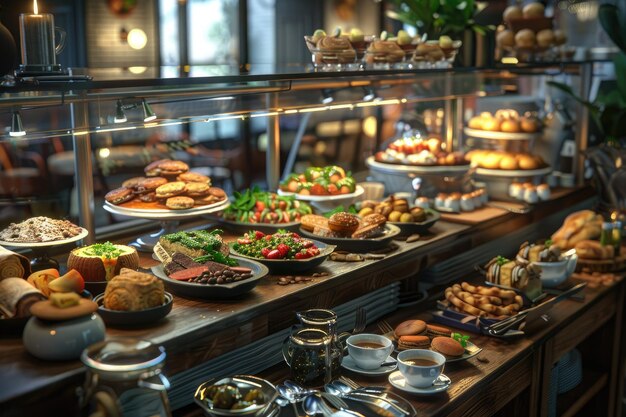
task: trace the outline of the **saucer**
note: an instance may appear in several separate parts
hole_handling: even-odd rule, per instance
[[[431,387],[421,388],[415,387],[408,385],[405,378],[400,371],[395,371],[389,375],[388,379],[391,385],[400,390],[414,394],[429,395],[446,391],[451,384],[450,378],[443,374],[440,375]]]
[[[390,356],[384,362],[395,362],[392,364],[387,366],[383,366],[375,369],[368,370],[358,367],[353,358],[349,354],[343,358],[341,366],[349,370],[359,374],[366,375],[383,375],[388,374],[396,370],[397,366],[396,359]]]

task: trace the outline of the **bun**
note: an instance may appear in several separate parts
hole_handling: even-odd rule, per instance
[[[590,210],[583,210],[570,214],[564,221],[563,226],[554,233],[551,238],[554,243],[562,249],[572,249],[579,241],[596,239],[601,235],[601,228],[603,220],[601,216]]]
[[[483,167],[483,168],[492,169],[499,169],[500,163],[501,160],[503,156],[501,153],[496,152],[493,152],[489,153],[483,158],[479,161],[479,165]]]
[[[581,240],[574,246],[579,257],[585,259],[599,260],[604,259],[609,259],[614,257],[614,247],[610,245],[601,245],[600,242],[591,240]]]
[[[134,271],[126,268],[122,268],[120,275],[113,277],[106,287],[104,298],[104,306],[108,309],[122,311],[136,311],[143,310],[162,305],[165,301],[164,296],[164,286],[162,281],[152,275]]]
[[[340,212],[332,215],[328,220],[328,226],[332,231],[347,235],[354,233],[359,227],[359,221],[357,216],[344,212]]]
[[[526,154],[522,154],[517,156],[519,167],[520,169],[525,170],[531,170],[539,168],[539,166],[536,159],[531,155]]]
[[[510,155],[506,155],[502,157],[502,158],[499,165],[499,168],[505,170],[515,170],[519,168],[516,158]]]
[[[469,128],[474,129],[482,130],[483,129],[482,124],[483,126],[483,119],[479,116],[474,116],[469,120],[468,125]]]
[[[465,353],[465,348],[456,340],[449,337],[444,337],[440,336],[433,339],[431,343],[431,348],[436,351],[446,356],[451,357],[459,357]]]

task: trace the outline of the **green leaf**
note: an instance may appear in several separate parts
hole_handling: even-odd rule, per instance
[[[626,19],[616,5],[606,3],[601,5],[598,10],[598,18],[604,30],[615,44],[624,52],[626,52]]]
[[[616,55],[613,60],[614,65],[615,69],[616,80],[618,85],[618,88],[622,96],[622,98],[626,99],[626,54],[622,52]]]

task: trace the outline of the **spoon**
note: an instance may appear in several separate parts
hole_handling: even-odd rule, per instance
[[[297,400],[296,400],[292,391],[285,385],[278,385],[276,388],[280,395],[285,399],[291,403],[293,407],[295,416],[298,417],[300,416],[296,403]]]
[[[396,402],[407,404],[412,408],[412,407],[406,400],[398,401],[400,399],[386,398],[391,397],[391,393],[388,393],[384,387],[365,387],[357,389],[353,389],[341,381],[337,380],[325,385],[325,390],[330,393],[353,400],[370,404],[386,409],[394,414],[405,415],[411,415],[411,413],[404,408],[399,406]],[[381,405],[381,402],[389,406],[389,407]]]

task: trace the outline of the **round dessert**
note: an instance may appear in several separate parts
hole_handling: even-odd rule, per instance
[[[163,160],[158,160],[151,163],[147,165],[144,169],[145,174],[149,177],[157,176],[161,175],[160,164],[167,161],[172,161],[168,159],[161,159]]]
[[[167,179],[160,177],[150,177],[146,178],[139,182],[135,188],[135,192],[139,194],[154,192],[157,188],[168,183]]]
[[[149,193],[142,194],[139,196],[139,200],[143,202],[147,202],[148,203],[157,201],[156,193],[154,192],[147,192]]]
[[[162,161],[158,166],[159,171],[160,169],[161,175],[168,176],[177,176],[188,171],[190,167],[185,163],[181,161],[171,160]]]
[[[205,196],[209,194],[210,188],[207,183],[193,182],[188,182],[186,186],[186,195],[193,198]]]
[[[209,194],[220,199],[226,198],[226,194],[225,191],[220,188],[216,187],[210,187],[209,190]]]
[[[394,333],[394,337],[397,339],[403,336],[414,335],[420,335],[424,333],[427,328],[427,324],[422,320],[408,320],[401,323],[395,328]]]
[[[192,172],[186,172],[177,176],[177,181],[190,182],[196,182],[208,184],[210,185],[211,181],[210,178],[204,175]]]
[[[139,266],[139,257],[135,248],[130,246],[114,244],[108,242],[74,249],[71,251],[67,263],[67,268],[77,270],[83,277],[85,281],[95,282],[96,281],[107,281],[120,272],[122,267],[136,270]]]
[[[189,209],[194,207],[195,203],[194,199],[190,197],[182,196],[178,196],[174,197],[171,197],[166,200],[166,206],[170,209],[176,210]]]
[[[362,222],[363,226],[371,225],[375,225],[379,226],[385,224],[387,220],[382,214],[377,213],[373,213],[365,216],[363,218]]]
[[[124,187],[120,187],[109,192],[104,197],[106,201],[112,204],[118,205],[128,201],[134,198],[134,195],[132,189]]]
[[[452,333],[451,330],[445,327],[434,325],[428,324],[426,328],[427,332],[427,333],[430,337],[443,336],[449,337]]]
[[[400,350],[413,349],[421,349],[428,348],[431,343],[429,337],[424,335],[408,335],[406,336],[401,336],[398,341],[398,347]]]
[[[459,357],[463,355],[465,351],[461,343],[456,340],[449,337],[435,337],[431,343],[431,349],[442,354],[447,357]]]
[[[142,181],[146,179],[145,177],[134,177],[127,180],[126,180],[122,183],[122,187],[130,188],[135,189]]]
[[[186,190],[186,183],[182,182],[170,182],[158,187],[156,191],[157,198],[168,198],[176,196],[185,192]]]
[[[328,226],[332,231],[340,233],[347,235],[350,235],[356,231],[359,227],[359,221],[357,216],[344,212],[340,212],[332,215],[328,220]]]

